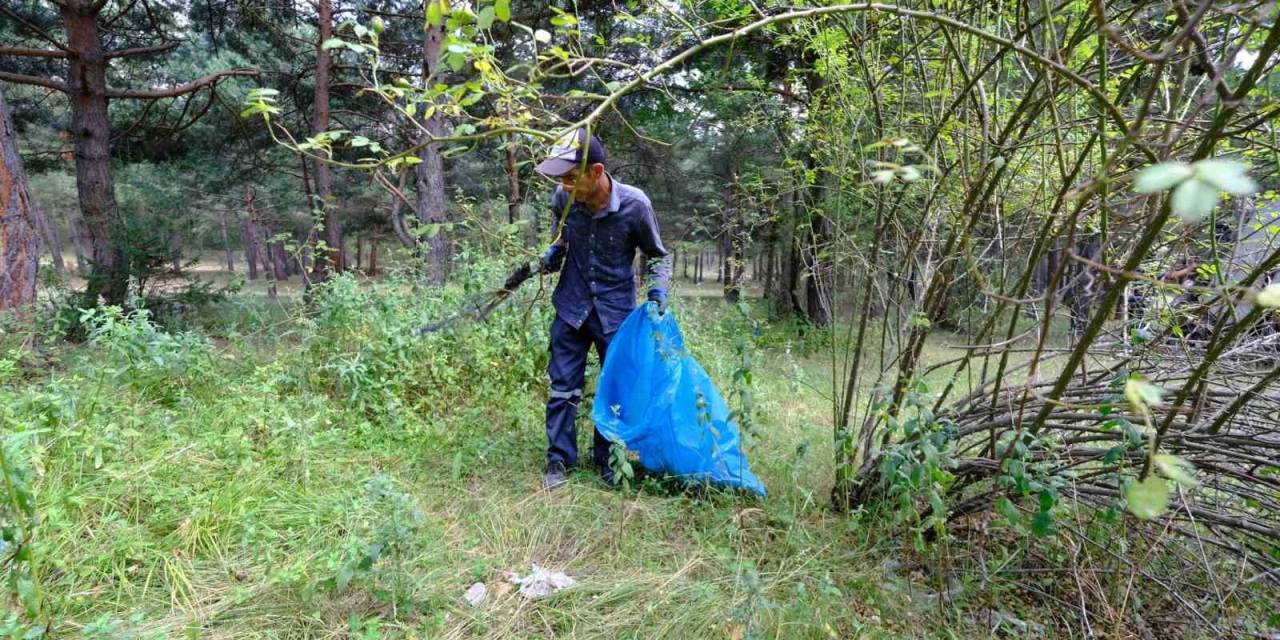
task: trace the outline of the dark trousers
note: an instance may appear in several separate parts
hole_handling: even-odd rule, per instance
[[[550,359],[548,369],[550,380],[550,393],[546,408],[546,427],[549,444],[547,454],[548,467],[559,464],[567,468],[576,464],[578,460],[576,420],[577,408],[582,398],[587,354],[593,344],[602,364],[613,334],[604,334],[598,314],[593,311],[578,330],[556,316],[550,331]],[[593,462],[601,469],[607,468],[611,443],[594,427]]]

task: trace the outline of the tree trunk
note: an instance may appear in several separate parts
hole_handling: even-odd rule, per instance
[[[289,263],[287,253],[284,242],[280,241],[276,241],[269,244],[268,250],[271,256],[276,280],[288,280],[290,276]]]
[[[777,232],[777,226],[776,222],[770,222],[768,228],[766,239],[767,246],[765,254],[761,264],[763,265],[763,296],[766,300],[772,295],[774,284],[774,265],[776,252]]]
[[[72,244],[76,259],[77,267],[77,275],[87,278],[90,272],[89,249],[90,243],[83,226],[80,222],[79,215],[72,210],[67,217],[69,231],[72,237]]]
[[[392,193],[392,204],[389,217],[392,229],[396,237],[405,248],[417,250],[417,240],[409,230],[408,224],[403,212],[404,201],[400,196],[404,194],[407,185],[409,173],[405,172],[399,176],[397,189],[400,195]]]
[[[805,248],[806,267],[809,272],[809,277],[806,282],[806,313],[809,321],[818,326],[827,326],[832,320],[830,305],[832,281],[831,266],[830,262],[823,259],[822,254],[829,242],[832,235],[831,222],[823,213],[815,213],[813,219],[809,236],[809,246]]]
[[[16,134],[4,97],[0,93],[0,309],[19,309],[30,305],[35,299],[37,269],[40,253],[40,243],[24,168],[18,151]]]
[[[376,276],[378,273],[378,243],[379,239],[377,235],[373,235],[370,240],[370,244],[368,266],[368,276]]]
[[[249,280],[256,280],[258,276],[258,254],[259,250],[256,217],[256,210],[253,191],[251,187],[246,184],[244,194],[246,214],[242,224],[242,241],[244,248]]]
[[[807,317],[803,304],[796,292],[800,275],[801,261],[797,229],[793,227],[791,237],[790,248],[783,290],[786,296],[787,304],[793,313]]]
[[[234,273],[235,269],[234,262],[234,254],[229,240],[228,221],[228,211],[224,208],[221,213],[220,220],[221,234],[224,246],[225,258],[228,273]]]
[[[45,245],[49,251],[52,263],[56,272],[60,275],[65,275],[66,267],[63,256],[64,247],[59,229],[48,217],[37,201],[31,201],[32,218]]]
[[[307,273],[309,273],[314,263],[314,231],[308,235],[305,243],[301,248],[298,257],[300,272],[305,278]]]
[[[312,282],[323,282],[333,269],[341,269],[341,236],[332,194],[332,174],[328,163],[316,161],[313,165],[315,205],[322,210],[324,251],[315,255],[313,269]],[[318,0],[317,6],[318,38],[316,44],[316,64],[312,122],[312,133],[318,134],[328,130],[330,118],[330,53],[321,45],[332,38],[332,8],[330,0]]]
[[[362,271],[363,266],[362,262],[363,258],[364,244],[364,237],[362,235],[356,237],[355,266],[356,271]]]
[[[264,276],[273,279],[275,275],[274,258],[271,251],[271,243],[269,239],[272,234],[270,228],[264,223],[255,219],[255,226],[257,233],[256,245],[258,249],[258,256],[261,262],[261,270]]]
[[[128,284],[127,257],[120,243],[114,240],[115,227],[121,219],[115,196],[110,153],[110,129],[106,91],[106,63],[96,20],[100,5],[82,0],[62,3],[60,11],[70,48],[74,53],[68,60],[67,88],[71,111],[71,132],[75,141],[77,192],[86,234],[91,247],[90,270],[85,297],[86,306],[96,306],[99,296],[108,304],[123,304]]]
[[[742,246],[742,212],[733,190],[738,181],[736,173],[733,174],[732,180],[722,194],[725,206],[725,224],[721,242],[722,252],[725,257],[723,279],[723,296],[726,302],[737,303],[741,296],[741,284],[743,269]]]
[[[340,235],[338,239],[339,240],[337,257],[338,271],[343,272],[350,270],[350,265],[348,261],[348,252],[346,246],[346,235]]]
[[[519,212],[521,200],[520,184],[514,134],[508,137],[508,145],[506,151],[506,161],[508,181],[508,223],[515,224],[520,218]]]
[[[172,262],[171,268],[173,273],[177,274],[181,272],[182,268],[181,259],[183,243],[183,239],[178,230],[175,229],[170,232],[168,245],[171,253],[170,257]]]
[[[427,279],[430,284],[442,284],[445,280],[447,257],[447,246],[445,234],[441,226],[447,221],[443,161],[440,151],[440,145],[432,143],[425,146],[420,153],[422,162],[415,166],[416,210],[418,221],[425,225],[437,225],[432,232],[428,233],[422,245],[423,255],[427,263]],[[424,36],[424,54],[423,73],[425,86],[434,81],[440,62],[440,50],[444,35],[441,27],[427,27]],[[445,135],[443,119],[438,110],[425,124],[431,136]]]

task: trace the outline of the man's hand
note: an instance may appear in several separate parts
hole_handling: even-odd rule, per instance
[[[648,300],[656,304],[659,315],[665,314],[668,306],[668,297],[666,288],[656,287],[648,291]]]
[[[551,273],[558,270],[558,266],[557,259],[564,250],[563,244],[552,244],[546,251],[541,259],[539,267],[540,273],[545,274]]]

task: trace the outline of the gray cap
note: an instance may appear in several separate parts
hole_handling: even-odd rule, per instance
[[[586,129],[577,129],[563,136],[553,145],[547,158],[536,166],[536,170],[542,174],[554,177],[562,175],[582,165],[584,147],[586,152],[586,162],[588,166],[597,163],[604,164],[606,160],[606,153],[603,145],[594,135],[590,137],[588,142],[584,144],[587,134]]]

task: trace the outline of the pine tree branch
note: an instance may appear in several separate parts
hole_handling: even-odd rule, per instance
[[[145,55],[163,52],[171,50],[179,46],[179,42],[170,42],[159,45],[129,48],[111,51],[104,54],[104,58],[111,59],[129,56]]]
[[[38,26],[27,20],[12,10],[0,3],[0,13],[7,15],[30,32],[61,50],[69,54],[73,53],[69,47],[50,35]]]
[[[22,47],[0,47],[0,56],[38,57],[45,58],[67,58],[71,56],[68,52],[61,50],[51,50]]]
[[[160,99],[181,96],[215,84],[224,78],[236,76],[245,77],[258,77],[259,71],[251,69],[231,69],[212,74],[187,83],[166,89],[144,90],[127,89],[121,90],[107,90],[107,98]]]
[[[0,81],[4,81],[21,84],[40,86],[56,90],[65,93],[69,92],[67,86],[63,83],[52,79],[41,77],[0,71]]]

